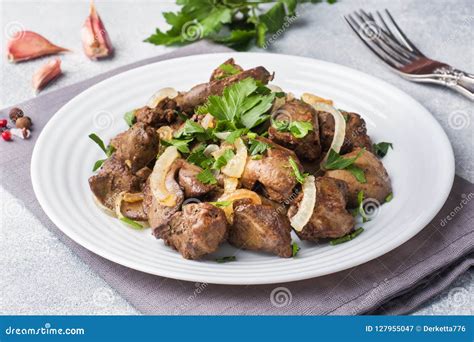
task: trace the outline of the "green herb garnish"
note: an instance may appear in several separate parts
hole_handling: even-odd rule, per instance
[[[341,169],[345,169],[351,173],[355,177],[358,182],[362,183],[366,183],[365,173],[362,169],[354,165],[355,161],[365,152],[365,148],[359,151],[355,157],[348,158],[344,158],[344,157],[340,155],[332,149],[330,149],[326,162],[322,166],[323,169],[330,170]]]
[[[229,262],[236,261],[236,257],[234,256],[224,256],[226,257],[222,257],[214,260],[218,263],[224,263]]]
[[[262,95],[255,93],[258,87],[257,82],[251,78],[247,78],[225,88],[222,96],[218,96],[214,95],[210,96],[205,104],[197,109],[197,113],[209,113],[219,121],[221,121],[220,125],[236,129],[241,128],[245,128],[250,129],[266,121],[269,117],[267,113],[271,107],[274,99],[274,94]]]
[[[231,64],[224,64],[226,63],[219,65],[219,69],[224,73],[222,77],[219,78],[224,78],[235,75],[240,73],[241,71]]]
[[[187,139],[178,139],[164,140],[160,141],[166,146],[175,146],[180,152],[185,153],[190,153],[189,144],[193,139],[194,138],[191,138]]]
[[[207,168],[205,169],[204,169],[197,175],[197,179],[204,184],[216,184],[217,182],[217,181],[212,172],[211,169]]]
[[[363,232],[365,230],[361,227],[351,233],[339,238],[331,240],[330,243],[332,245],[337,245],[352,240]]]
[[[123,217],[119,219],[128,225],[133,228],[139,230],[144,228],[143,225],[142,225],[135,221],[126,217]]]
[[[218,157],[214,162],[211,168],[216,170],[220,169],[226,165],[227,165],[228,161],[232,159],[235,155],[235,153],[230,149],[226,149],[223,154]]]
[[[267,149],[271,147],[269,144],[263,141],[255,140],[250,140],[250,144],[249,149],[250,155],[253,156],[263,155],[263,154]]]
[[[303,184],[305,180],[305,178],[309,175],[308,173],[304,173],[302,174],[297,164],[293,158],[291,157],[289,157],[289,163],[291,167],[292,168],[296,179],[299,183]]]
[[[385,202],[390,202],[393,198],[393,192],[392,192],[388,194],[385,199]]]
[[[230,205],[234,202],[230,201],[219,201],[217,202],[208,202],[211,204],[215,206],[220,208],[229,206]]]
[[[278,32],[283,32],[297,19],[296,8],[299,3],[307,2],[316,3],[320,1],[312,0],[281,0],[277,1],[261,0],[234,0],[222,1],[200,0],[176,0],[177,5],[182,6],[178,12],[164,12],[163,16],[166,22],[170,27],[166,32],[156,28],[156,32],[144,40],[155,45],[179,45],[188,44],[201,39],[209,39],[218,43],[224,44],[238,50],[245,50],[254,42],[260,47],[265,47],[273,42],[269,37]],[[271,7],[260,8],[260,5],[265,5],[273,3]],[[328,0],[332,4],[335,0]]]
[[[373,149],[375,154],[381,158],[382,158],[388,153],[388,149],[391,148],[393,149],[393,145],[392,143],[384,142],[379,142],[381,143],[373,144]]]
[[[292,245],[292,257],[296,257],[297,254],[300,250],[301,249],[295,241]]]
[[[106,147],[104,143],[100,137],[96,134],[92,132],[89,136],[89,138],[95,142],[103,151],[107,157],[107,158],[111,156],[115,150],[115,148],[111,145],[110,144]],[[93,173],[97,170],[102,166],[106,159],[102,159],[97,161],[96,161],[93,166]]]
[[[313,126],[312,126],[311,122],[303,121],[295,121],[289,122],[285,120],[272,120],[272,126],[276,128],[280,132],[290,132],[294,137],[299,138],[304,138],[309,132],[313,130]]]
[[[133,126],[133,125],[136,121],[135,110],[131,110],[133,111],[126,112],[124,115],[124,119],[127,124],[129,127]]]

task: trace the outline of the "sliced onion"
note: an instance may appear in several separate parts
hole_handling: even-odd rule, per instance
[[[174,130],[169,126],[163,126],[157,129],[157,130],[160,140],[164,140],[168,141],[172,139],[173,137]]]
[[[221,170],[222,173],[230,177],[240,178],[244,171],[247,159],[247,149],[244,143],[241,138],[237,138],[234,143],[236,149],[236,153],[234,157],[228,161],[228,162]]]
[[[258,194],[250,190],[244,189],[238,189],[230,193],[225,193],[217,200],[220,202],[228,201],[232,202],[232,203],[222,208],[225,213],[228,222],[231,223],[233,222],[233,202],[240,199],[249,199],[255,204],[260,204],[262,203],[261,199]]]
[[[163,205],[168,206],[174,206],[176,202],[176,195],[167,188],[166,183],[166,179],[168,172],[169,172],[174,161],[180,157],[180,154],[175,146],[168,146],[163,153],[157,160],[150,176],[150,188],[154,197]]]
[[[302,186],[303,196],[296,214],[290,218],[290,223],[293,228],[297,231],[302,231],[304,227],[309,221],[313,213],[316,202],[316,194],[315,176],[307,176]]]
[[[277,110],[284,105],[286,101],[285,97],[275,97],[274,102],[272,108],[272,112],[276,111]],[[280,86],[272,85],[267,85],[267,86],[271,91],[273,93],[283,92],[282,88],[278,87]]]
[[[146,105],[150,108],[156,108],[156,107],[163,99],[168,98],[172,99],[179,95],[178,94],[178,93],[175,89],[170,87],[166,87],[159,90],[149,99]]]
[[[238,185],[238,178],[224,176],[224,193],[229,193],[233,192],[237,189]]]
[[[216,144],[209,144],[203,151],[203,152],[206,156],[210,156],[214,153],[218,151],[221,148]]]
[[[231,132],[218,132],[213,134],[219,139],[223,140],[227,139],[228,135],[229,136]]]
[[[335,108],[325,103],[319,102],[317,103],[311,104],[315,110],[330,113],[334,118],[335,124],[335,128],[333,140],[329,149],[333,149],[335,152],[339,153],[344,141],[346,129],[346,122],[341,112]]]
[[[114,205],[115,210],[115,214],[119,219],[124,218],[124,216],[121,211],[121,206],[123,198],[123,196],[125,193],[126,192],[122,192],[118,194],[115,199],[115,207]]]
[[[201,121],[201,126],[206,129],[211,128],[213,128],[215,125],[215,121],[214,117],[210,114],[209,113],[205,115]]]
[[[112,210],[102,204],[98,198],[94,195],[93,194],[93,199],[95,203],[99,208],[100,209],[106,213],[107,215],[115,217],[115,211]]]
[[[301,100],[309,104],[313,105],[317,103],[325,103],[332,106],[333,105],[333,101],[329,99],[326,99],[310,93],[303,93],[301,97]]]

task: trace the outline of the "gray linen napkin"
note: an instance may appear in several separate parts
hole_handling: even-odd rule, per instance
[[[428,299],[445,289],[459,275],[473,265],[474,185],[456,176],[452,191],[444,207],[437,216],[423,231],[406,243],[388,254],[357,267],[330,275],[304,281],[274,285],[250,286],[229,286],[187,282],[150,275],[116,264],[92,253],[65,236],[49,219],[42,210],[34,195],[30,177],[30,162],[34,143],[45,124],[57,110],[74,96],[96,83],[120,72],[150,63],[171,58],[202,53],[230,51],[206,42],[200,42],[167,54],[131,64],[25,102],[18,105],[33,118],[34,132],[31,140],[7,144],[0,144],[0,153],[2,160],[0,171],[2,185],[15,196],[47,227],[52,231],[87,264],[143,314],[205,314],[209,315],[312,314],[360,314],[364,313],[401,314],[409,312]],[[8,113],[7,108],[1,111],[2,116]],[[451,220],[442,221],[449,215]]]

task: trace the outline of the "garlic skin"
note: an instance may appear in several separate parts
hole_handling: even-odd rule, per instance
[[[49,61],[38,69],[33,76],[33,88],[35,91],[37,93],[47,85],[51,81],[56,78],[62,73],[61,66],[61,59],[57,58]]]
[[[110,39],[101,19],[98,14],[93,1],[92,0],[90,7],[90,13],[85,22],[82,28],[81,33],[83,48],[86,55],[88,57],[92,60],[96,60],[100,58],[104,58],[109,56],[113,53],[113,48]]]
[[[10,62],[17,62],[24,61],[48,55],[69,51],[68,49],[56,45],[37,33],[30,31],[19,31],[14,34],[7,43],[7,57]]]

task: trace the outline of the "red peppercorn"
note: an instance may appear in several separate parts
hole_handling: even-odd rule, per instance
[[[7,120],[5,119],[0,119],[0,128],[2,127],[6,127],[7,125]]]
[[[1,134],[2,138],[6,141],[10,141],[12,136],[10,131],[8,130],[4,131]]]

